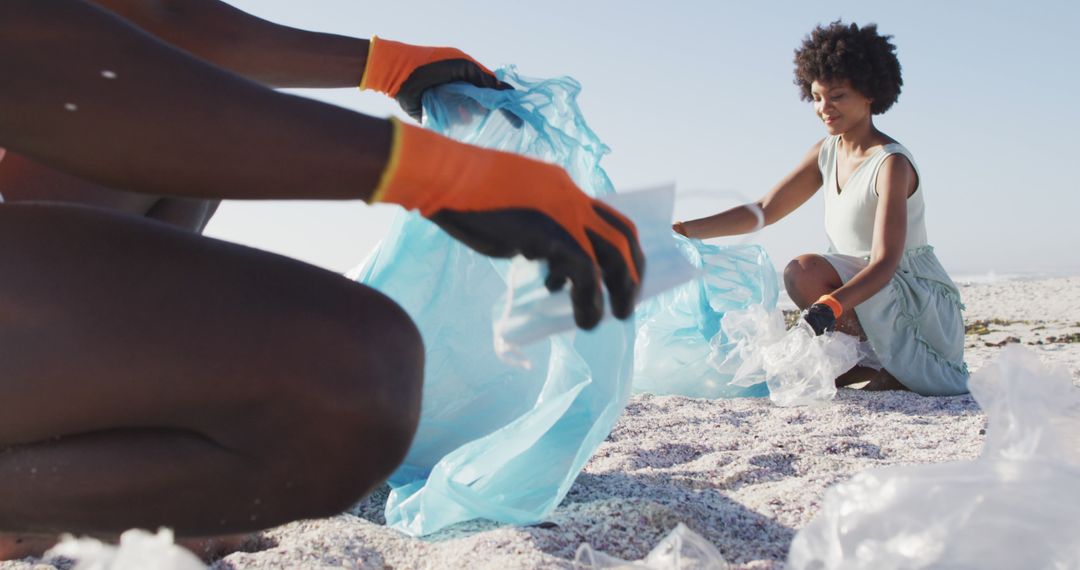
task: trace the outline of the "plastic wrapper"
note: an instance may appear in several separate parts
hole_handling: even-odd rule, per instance
[[[640,304],[635,313],[637,323],[633,391],[707,398],[762,397],[769,394],[764,384],[746,386],[732,384],[734,367],[720,371],[709,364],[708,358],[716,349],[731,352],[738,343],[722,335],[721,322],[725,314],[755,306],[768,310],[775,308],[779,291],[775,269],[764,249],[756,245],[718,246],[674,234],[678,247],[689,263],[699,270],[699,277]]]
[[[191,552],[175,544],[172,531],[168,529],[160,529],[156,535],[143,530],[134,529],[122,533],[118,546],[103,543],[95,539],[87,538],[75,538],[69,535],[64,536],[61,542],[45,553],[44,560],[60,557],[76,560],[72,570],[203,570],[207,567]]]
[[[527,369],[503,361],[495,352],[493,323],[501,315],[498,300],[507,290],[510,260],[488,258],[465,247],[417,213],[402,213],[377,249],[357,273],[358,280],[388,294],[410,314],[420,330],[426,347],[425,381],[419,430],[402,466],[389,478],[392,489],[386,508],[387,525],[413,535],[425,535],[462,521],[480,518],[527,525],[541,520],[557,506],[588,459],[614,426],[629,397],[633,357],[634,322],[606,319],[591,332],[570,331],[521,348],[522,357],[533,364]],[[608,150],[586,125],[575,102],[580,86],[570,78],[535,80],[523,78],[510,67],[497,73],[516,89],[499,92],[456,83],[429,90],[424,97],[425,126],[458,140],[531,156],[562,165],[585,192],[598,197],[613,193],[612,185],[598,162]]]
[[[1065,369],[1047,370],[1032,351],[1009,345],[995,363],[988,364],[970,378],[970,392],[988,416],[987,438],[978,459],[933,465],[899,466],[869,470],[827,490],[820,513],[794,537],[787,566],[796,569],[858,569],[975,568],[984,569],[1051,568],[1080,568],[1080,423],[1080,392]]]
[[[727,570],[729,566],[715,546],[680,522],[645,558],[639,561],[626,561],[595,550],[588,544],[583,544],[578,548],[575,558],[575,567],[591,570],[630,570],[639,569],[662,570]]]
[[[714,338],[709,364],[725,375],[732,374],[731,384],[738,386],[753,386],[765,381],[770,399],[779,406],[818,405],[832,400],[836,393],[835,379],[858,363],[863,356],[859,349],[860,342],[856,337],[829,331],[817,337],[807,323],[800,319],[794,328],[786,330],[782,313],[778,310],[766,311],[761,305],[753,305],[744,310],[726,313],[721,323],[722,332]]]
[[[533,343],[558,333],[575,329],[569,287],[554,293],[547,290],[543,282],[548,270],[544,264],[531,262],[519,256],[513,262],[510,275],[512,286],[503,302],[504,314],[496,323],[496,348],[500,354],[508,354],[517,361],[518,347]],[[683,256],[677,247],[670,227],[674,201],[674,186],[605,196],[603,200],[631,219],[635,225],[647,268],[641,286],[638,299],[639,303],[697,276],[698,272]],[[605,306],[608,303],[605,289]],[[604,318],[610,318],[610,313],[606,313]]]

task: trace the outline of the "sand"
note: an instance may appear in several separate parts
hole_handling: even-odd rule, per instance
[[[214,568],[571,568],[575,550],[584,541],[609,554],[628,559],[640,559],[680,521],[715,544],[734,568],[782,568],[792,536],[816,514],[825,488],[864,469],[887,465],[932,463],[976,457],[981,447],[986,419],[971,397],[926,398],[902,392],[870,393],[844,388],[832,404],[814,408],[777,409],[767,400],[697,400],[679,397],[635,395],[619,423],[577,480],[565,501],[543,525],[525,528],[502,527],[484,522],[468,523],[422,541],[380,526],[385,490],[367,499],[348,514],[330,519],[298,522],[265,532],[255,552],[234,553],[216,564]],[[1002,343],[1018,341],[1032,348],[1044,362],[1066,367],[1080,385],[1080,278],[960,284],[969,325],[967,361],[974,371],[1000,352]],[[53,568],[33,560],[0,563],[0,570]]]

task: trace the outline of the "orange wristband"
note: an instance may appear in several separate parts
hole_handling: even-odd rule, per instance
[[[833,312],[835,318],[839,318],[843,312],[843,307],[832,295],[827,294],[820,297],[814,304],[823,304],[829,307]]]

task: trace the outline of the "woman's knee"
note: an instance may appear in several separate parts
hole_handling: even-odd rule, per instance
[[[839,281],[839,277],[832,265],[822,256],[814,254],[805,254],[795,258],[785,267],[784,276],[785,288],[792,300],[800,307],[804,307],[822,294],[834,290],[842,285]]]

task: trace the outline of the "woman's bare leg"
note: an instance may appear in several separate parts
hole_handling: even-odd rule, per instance
[[[805,254],[791,261],[784,270],[785,289],[792,300],[800,309],[806,309],[823,295],[828,294],[843,286],[843,282],[833,266],[823,256],[812,254]],[[854,310],[846,310],[836,322],[836,330],[865,340],[865,334]]]
[[[883,369],[875,374],[867,385],[863,387],[864,390],[873,391],[887,391],[892,390],[911,391],[891,374],[887,370]]]
[[[338,513],[383,480],[403,458],[418,420],[423,354],[419,335],[405,313],[385,296],[337,275],[287,258],[174,230],[161,224],[74,207],[1,205],[0,214],[0,434],[0,530],[13,533],[114,533],[133,527],[173,527],[181,537],[250,531],[291,520]]]
[[[784,276],[785,286],[788,294],[800,309],[806,309],[823,295],[830,293],[841,287],[843,282],[833,266],[821,255],[805,254],[790,262],[785,269]],[[836,378],[836,387],[843,387],[874,380],[879,374],[878,370],[861,366],[856,366]],[[845,310],[837,322],[835,330],[857,337],[865,342],[866,336],[854,310]]]
[[[799,257],[789,263],[784,272],[784,279],[788,294],[800,309],[805,309],[823,295],[832,292],[843,285],[842,281],[832,265],[821,255],[807,254]],[[837,388],[864,382],[870,382],[862,389],[871,391],[890,390],[904,390],[908,389],[885,369],[878,370],[866,367],[856,366],[836,379]],[[865,341],[866,336],[854,310],[845,311],[837,322],[836,330],[855,336]]]

